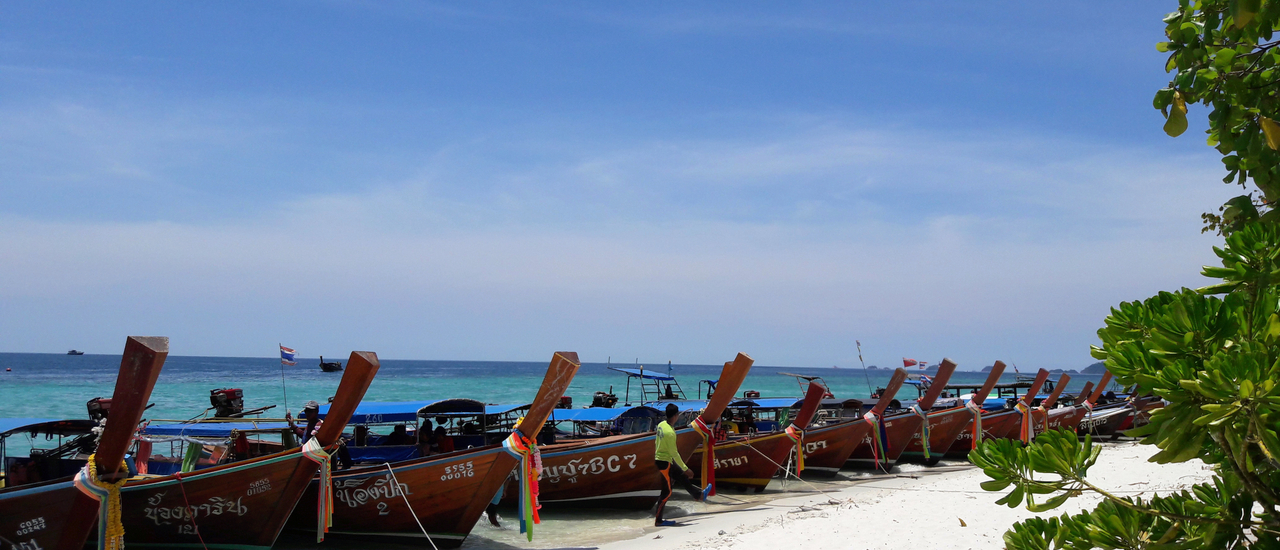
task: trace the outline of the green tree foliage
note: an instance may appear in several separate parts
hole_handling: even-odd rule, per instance
[[[1176,137],[1187,130],[1187,105],[1201,104],[1209,108],[1208,144],[1219,151],[1228,174],[1223,181],[1240,185],[1248,192],[1229,201],[1220,209],[1221,215],[1205,213],[1206,230],[1229,230],[1259,216],[1261,210],[1269,221],[1280,219],[1273,207],[1280,198],[1280,100],[1277,94],[1280,77],[1280,40],[1272,40],[1280,22],[1280,1],[1246,0],[1180,0],[1178,10],[1165,16],[1167,42],[1157,43],[1157,50],[1170,53],[1165,68],[1174,76],[1167,87],[1156,92],[1153,105],[1166,115],[1165,132]]]
[[[1123,303],[1113,309],[1098,333],[1103,345],[1092,350],[1121,383],[1161,397],[1169,404],[1152,412],[1150,424],[1128,432],[1161,449],[1150,459],[1158,464],[1199,459],[1214,467],[1214,481],[1177,494],[1149,499],[1117,497],[1087,482],[1087,473],[1101,450],[1069,431],[1047,431],[1028,446],[1009,440],[984,442],[969,457],[990,477],[983,489],[1010,492],[997,502],[1038,512],[1054,509],[1071,497],[1090,491],[1105,497],[1101,505],[1083,514],[1031,519],[1017,524],[1004,536],[1008,549],[1159,548],[1237,548],[1280,549],[1280,352],[1280,224],[1254,221],[1227,235],[1224,248],[1214,248],[1223,267],[1206,267],[1202,273],[1221,282],[1200,289],[1161,293],[1147,300]]]

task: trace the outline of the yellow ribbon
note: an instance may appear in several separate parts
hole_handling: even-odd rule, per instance
[[[120,498],[120,488],[126,483],[127,477],[113,483],[102,480],[97,476],[97,468],[95,462],[96,454],[90,455],[85,466],[76,476],[73,482],[75,487],[87,496],[99,502],[98,543],[96,547],[100,550],[123,550],[124,528],[122,522],[122,510]],[[127,466],[122,462],[121,469],[127,470]]]

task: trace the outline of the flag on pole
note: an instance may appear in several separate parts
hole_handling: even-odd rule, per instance
[[[904,368],[907,367],[915,366],[919,364],[917,360],[912,359],[904,358],[903,359]]]
[[[923,369],[927,367],[928,363],[927,361],[920,361],[918,365],[920,367],[919,368]]]
[[[281,363],[284,365],[296,365],[295,356],[296,350],[280,345]]]

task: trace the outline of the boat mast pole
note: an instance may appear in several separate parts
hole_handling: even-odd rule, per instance
[[[283,356],[281,358],[280,363],[282,384],[282,388],[284,395],[284,402],[286,406],[286,415],[290,412],[287,402],[287,387],[285,383],[285,372],[284,368],[285,364]],[[278,343],[278,347],[283,347],[282,343]]]
[[[864,372],[864,376],[866,380],[868,387],[868,395],[874,394],[874,388],[873,388],[869,379],[869,375],[867,372],[865,362],[863,359],[859,340],[855,340],[858,352],[858,357],[862,366]]]

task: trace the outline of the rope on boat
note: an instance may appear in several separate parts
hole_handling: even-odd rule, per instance
[[[789,471],[787,467],[779,464],[754,446],[750,444],[750,438],[748,438],[744,445],[758,454],[766,460],[771,463],[784,472],[784,481],[788,475],[807,485],[815,491],[830,498],[830,495],[813,484],[808,481]]]
[[[304,457],[319,465],[319,477],[317,515],[317,542],[323,542],[325,534],[332,525],[333,505],[333,491],[330,467],[330,455],[313,435],[303,446],[302,453]]]
[[[192,508],[189,502],[182,479],[182,472],[175,473],[175,479],[177,480],[187,513],[189,519],[197,537],[200,542],[201,546],[204,550],[209,550],[203,538],[195,521],[195,514],[190,512]]]
[[[533,525],[540,524],[538,496],[539,492],[538,479],[542,467],[540,454],[535,441],[530,439],[518,430],[514,430],[511,434],[502,444],[505,451],[520,461],[518,482],[520,490],[519,495],[520,532],[526,534],[527,540],[531,542],[533,537]]]
[[[400,493],[411,515],[415,520],[420,529],[431,545],[434,550],[438,550],[438,548],[421,522],[409,501],[404,491],[399,489],[400,485],[392,467],[390,463],[384,462],[394,484],[395,490]]]
[[[74,486],[81,492],[99,503],[98,539],[97,546],[98,550],[119,550],[124,548],[124,529],[121,516],[122,512],[120,489],[128,479],[123,478],[115,482],[108,482],[98,477],[95,461],[96,454],[91,454],[85,465],[74,478]],[[121,467],[127,470],[127,466],[122,462]]]
[[[716,495],[715,480],[715,457],[714,448],[716,441],[714,430],[707,426],[700,416],[693,420],[692,426],[696,432],[702,435],[704,452],[702,468],[704,485],[704,491],[709,485],[710,489],[705,496],[712,496]]]
[[[982,406],[974,401],[974,399],[970,399],[965,406],[973,412],[974,419],[973,424],[973,434],[971,444],[971,450],[976,450],[983,434],[982,425]]]
[[[924,458],[926,461],[930,460],[930,429],[928,415],[917,403],[911,407],[912,412],[922,420],[921,428],[921,432]]]

